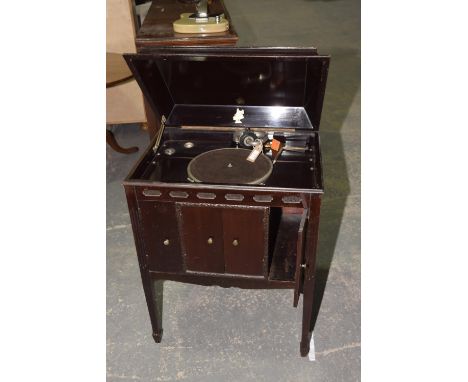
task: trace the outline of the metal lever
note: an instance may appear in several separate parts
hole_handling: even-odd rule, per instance
[[[208,18],[208,4],[207,0],[201,0],[197,3],[196,8],[197,12],[196,13],[196,17],[199,18]]]

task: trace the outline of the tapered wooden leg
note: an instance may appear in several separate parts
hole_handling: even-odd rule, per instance
[[[163,332],[162,325],[163,290],[163,280],[153,280],[150,276],[143,243],[141,236],[141,230],[139,226],[140,222],[138,216],[138,205],[134,187],[125,186],[125,191],[127,199],[137,252],[141,278],[151,322],[152,328],[152,334],[153,338],[157,343],[161,342]]]
[[[302,331],[302,335],[300,345],[300,352],[303,357],[307,356],[309,352],[310,348],[310,341],[312,317],[313,306],[314,278],[304,281],[303,298],[303,308]]]
[[[306,240],[305,262],[306,266],[304,271],[303,294],[303,309],[302,332],[300,347],[301,356],[305,357],[309,352],[312,327],[312,320],[314,296],[315,272],[316,254],[318,239],[318,232],[320,208],[321,201],[319,197],[311,199],[309,215],[308,220]]]
[[[149,278],[151,277],[145,275],[143,282],[144,290],[151,323],[152,327],[152,336],[156,343],[160,343],[162,339],[163,332],[162,323],[162,308],[163,284],[163,280],[153,280]]]

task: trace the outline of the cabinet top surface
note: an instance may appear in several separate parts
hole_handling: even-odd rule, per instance
[[[193,13],[195,10],[195,4],[185,3],[178,0],[153,0],[143,23],[136,36],[136,44],[139,49],[143,47],[159,46],[180,45],[186,46],[193,45],[232,45],[236,44],[238,37],[230,20],[230,27],[228,31],[216,33],[202,33],[196,34],[182,33],[184,34],[174,32],[173,27],[173,22],[178,19],[182,13]],[[229,20],[229,16],[221,0],[213,0],[210,5],[210,12],[215,13],[224,13]]]

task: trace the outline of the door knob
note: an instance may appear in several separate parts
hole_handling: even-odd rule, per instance
[[[210,246],[213,242],[213,241],[212,237],[209,237],[207,241],[207,242]]]
[[[235,241],[234,239],[232,243],[233,245],[234,246],[238,246],[239,244],[238,240],[236,238]]]
[[[169,239],[165,239],[163,243],[165,246],[168,246],[170,243]]]

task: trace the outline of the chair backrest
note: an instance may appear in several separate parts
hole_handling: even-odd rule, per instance
[[[106,41],[106,51],[110,53],[136,53],[135,38],[135,26],[132,0],[107,0],[106,17],[107,36]],[[108,124],[143,122],[147,121],[145,113],[142,93],[135,80],[109,88],[106,90],[107,97],[106,120]]]
[[[135,24],[134,19],[133,4],[132,0],[107,0],[106,13],[106,51],[116,53],[136,53],[135,40]]]

